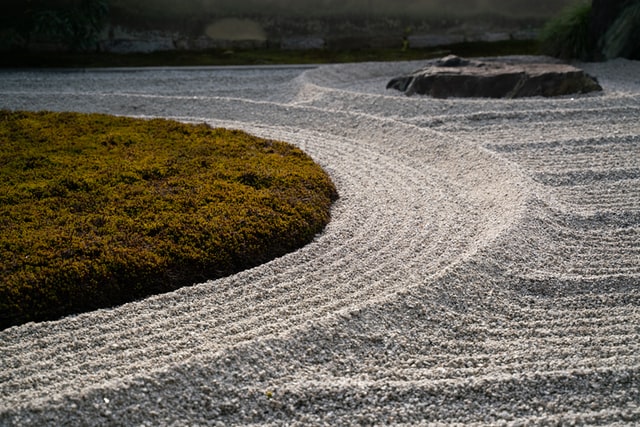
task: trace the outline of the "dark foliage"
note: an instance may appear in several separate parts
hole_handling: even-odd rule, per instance
[[[33,0],[28,2],[22,1],[9,0],[0,19],[2,39],[0,43],[0,49],[26,49],[35,44],[57,45],[71,51],[78,51],[95,50],[98,37],[109,15],[108,0]]]
[[[541,35],[541,45],[544,53],[564,59],[595,60],[602,60],[623,57],[633,59],[640,59],[640,0],[594,0],[590,3],[581,1],[547,24]]]

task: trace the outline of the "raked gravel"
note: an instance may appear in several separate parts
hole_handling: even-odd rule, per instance
[[[47,322],[21,325],[0,332],[0,426],[122,425],[137,426],[228,425],[396,425],[443,424],[490,425],[640,425],[640,62],[618,60],[580,66],[600,80],[604,93],[569,97],[508,100],[410,98],[384,89],[388,79],[423,66],[424,62],[349,64],[314,67],[249,67],[34,71],[0,71],[0,108],[100,112],[141,117],[164,117],[246,130],[258,135],[288,141],[304,149],[331,174],[340,194],[327,229],[306,247],[251,270],[118,307]]]

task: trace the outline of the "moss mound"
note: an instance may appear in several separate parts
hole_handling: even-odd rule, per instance
[[[300,150],[282,142],[261,139],[242,132],[180,123],[168,120],[145,120],[94,114],[0,111],[0,329],[33,320],[44,320],[103,307],[107,307],[209,279],[222,277],[280,256],[309,242],[328,223],[330,204],[337,196],[335,188],[325,172]]]

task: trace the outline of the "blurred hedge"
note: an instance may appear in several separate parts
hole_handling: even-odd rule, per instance
[[[632,59],[640,59],[640,0],[578,0],[558,16],[547,23],[540,35],[542,53],[565,59],[578,59],[584,61],[596,61],[613,59],[617,57]]]

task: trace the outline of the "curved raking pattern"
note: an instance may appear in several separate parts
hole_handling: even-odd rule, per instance
[[[47,323],[23,325],[0,332],[0,420],[4,424],[156,424],[167,425],[273,423],[277,424],[512,423],[631,423],[640,421],[640,176],[640,84],[624,73],[640,69],[640,64],[623,62],[611,71],[606,64],[591,66],[605,87],[605,95],[574,98],[497,101],[410,99],[380,90],[388,76],[416,64],[380,64],[328,66],[310,70],[238,70],[233,76],[224,70],[161,70],[52,76],[75,90],[43,87],[37,74],[6,73],[0,81],[1,107],[95,111],[142,116],[160,116],[240,128],[262,136],[286,140],[303,148],[331,174],[340,194],[327,229],[306,248],[237,275],[118,307]],[[225,88],[215,87],[216,73],[222,73]],[[233,79],[244,79],[235,91]],[[179,81],[174,90],[165,83]]]

